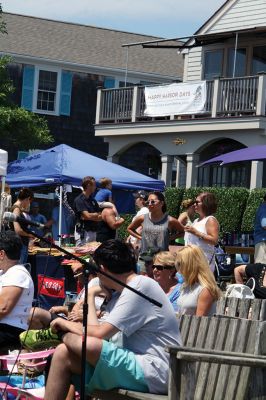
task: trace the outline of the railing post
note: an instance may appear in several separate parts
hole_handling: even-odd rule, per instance
[[[96,125],[100,123],[101,103],[102,89],[98,89],[97,92],[97,97],[96,108],[96,112],[95,123]]]
[[[136,122],[137,107],[138,95],[138,86],[134,86],[133,92],[132,109],[131,121],[134,122]]]
[[[215,118],[217,115],[217,109],[219,97],[220,79],[216,79],[214,80],[213,91],[212,107],[211,114],[212,118]]]
[[[256,115],[265,115],[266,99],[266,75],[263,73],[259,75],[258,80],[257,102],[256,111]]]

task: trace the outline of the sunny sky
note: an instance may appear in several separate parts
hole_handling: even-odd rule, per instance
[[[168,38],[173,38],[192,35],[226,0],[138,0],[41,0],[0,0],[2,5],[3,11],[46,18],[102,27],[137,33]]]

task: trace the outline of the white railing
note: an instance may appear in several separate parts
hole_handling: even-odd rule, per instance
[[[98,89],[96,116],[96,124],[146,121],[159,120],[179,120],[193,118],[213,118],[250,115],[265,116],[266,100],[266,75],[262,74],[263,75],[237,78],[228,78],[216,79],[212,81],[207,81],[207,93],[205,113],[184,116],[180,115],[170,115],[167,117],[159,117],[153,118],[145,116],[144,112],[145,108],[144,86],[139,86],[116,89]]]

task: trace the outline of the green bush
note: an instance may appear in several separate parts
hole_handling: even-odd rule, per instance
[[[183,199],[183,197],[185,189],[183,188],[167,188],[165,191],[165,197],[167,206],[167,210],[168,214],[174,217],[178,217],[180,213],[180,206]]]
[[[254,227],[254,219],[256,210],[263,199],[266,189],[255,189],[250,192],[248,188],[231,187],[227,188],[207,187],[187,188],[167,188],[165,191],[165,196],[169,215],[177,218],[183,210],[181,207],[181,202],[185,199],[195,199],[198,195],[198,194],[206,191],[214,193],[217,198],[218,206],[216,215],[215,215],[220,225],[220,237],[226,232],[238,231],[236,232],[247,231],[253,231]],[[118,238],[125,239],[128,235],[126,230],[133,217],[133,214],[126,214],[122,216],[125,218],[125,222],[118,230]]]
[[[250,194],[248,198],[246,208],[244,212],[242,223],[241,227],[242,231],[253,231],[254,227],[254,220],[256,211],[258,207],[263,200],[263,198],[266,192],[266,189],[255,189],[251,191],[250,190]]]
[[[125,222],[118,228],[117,232],[118,238],[124,240],[126,239],[128,235],[127,228],[128,226],[131,222],[134,215],[130,214],[125,214],[121,215],[125,220]]]

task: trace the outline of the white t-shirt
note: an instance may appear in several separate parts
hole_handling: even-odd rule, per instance
[[[14,286],[18,287],[23,288],[22,293],[17,303],[8,315],[4,317],[0,320],[1,323],[6,324],[20,328],[26,330],[28,327],[28,322],[27,322],[30,312],[34,295],[34,285],[30,274],[23,265],[14,265],[5,272],[0,275],[0,294],[3,287]]]
[[[181,340],[178,322],[172,306],[167,297],[157,282],[145,276],[138,275],[129,282],[129,285],[161,303],[163,308],[154,305],[125,287],[104,321],[116,326],[123,334],[123,347],[135,353],[137,359],[143,370],[146,382],[151,393],[166,393],[167,391],[169,364],[169,354],[163,349],[167,346],[172,345],[181,345]]]

